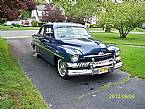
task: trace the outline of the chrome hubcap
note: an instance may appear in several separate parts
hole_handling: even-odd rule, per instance
[[[65,76],[65,75],[67,71],[65,66],[61,59],[59,60],[58,61],[58,71],[60,75],[61,76]]]

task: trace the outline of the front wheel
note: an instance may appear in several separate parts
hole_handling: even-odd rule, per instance
[[[63,59],[58,59],[57,68],[57,70],[61,78],[66,79],[66,80],[70,78],[69,77],[67,73],[68,73],[68,72],[64,63],[62,60]]]

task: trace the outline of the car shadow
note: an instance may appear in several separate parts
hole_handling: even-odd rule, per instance
[[[48,64],[49,68],[53,69],[54,72],[56,72],[52,74],[55,76],[56,76],[56,78],[62,82],[62,81],[65,82],[73,84],[89,85],[90,84],[95,83],[103,85],[108,83],[119,82],[123,81],[124,79],[129,77],[128,74],[120,70],[115,70],[115,71],[104,74],[98,75],[92,75],[94,76],[90,75],[76,76],[72,77],[68,80],[63,80],[65,79],[61,78],[57,72],[56,66],[54,66],[48,63],[45,59],[40,56],[39,59],[40,57],[41,61],[43,61]]]

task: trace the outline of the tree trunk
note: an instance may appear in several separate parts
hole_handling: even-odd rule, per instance
[[[120,38],[126,38],[126,34],[125,33],[121,33],[123,34],[120,34]]]
[[[127,36],[126,32],[125,34],[122,27],[120,30],[119,28],[120,38],[126,38],[126,34]]]
[[[107,25],[106,24],[105,31],[106,32],[111,32],[111,28]]]

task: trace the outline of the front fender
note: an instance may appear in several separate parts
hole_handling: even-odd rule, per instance
[[[65,62],[70,62],[71,61],[70,57],[74,54],[77,54],[82,55],[82,52],[79,50],[74,48],[70,48],[62,46],[59,46],[58,49],[59,52],[63,58]],[[77,51],[79,52],[76,52]]]
[[[66,48],[62,47],[58,47],[58,51],[61,56],[65,62],[69,62],[70,60],[70,55],[72,55],[74,53],[73,50]]]

